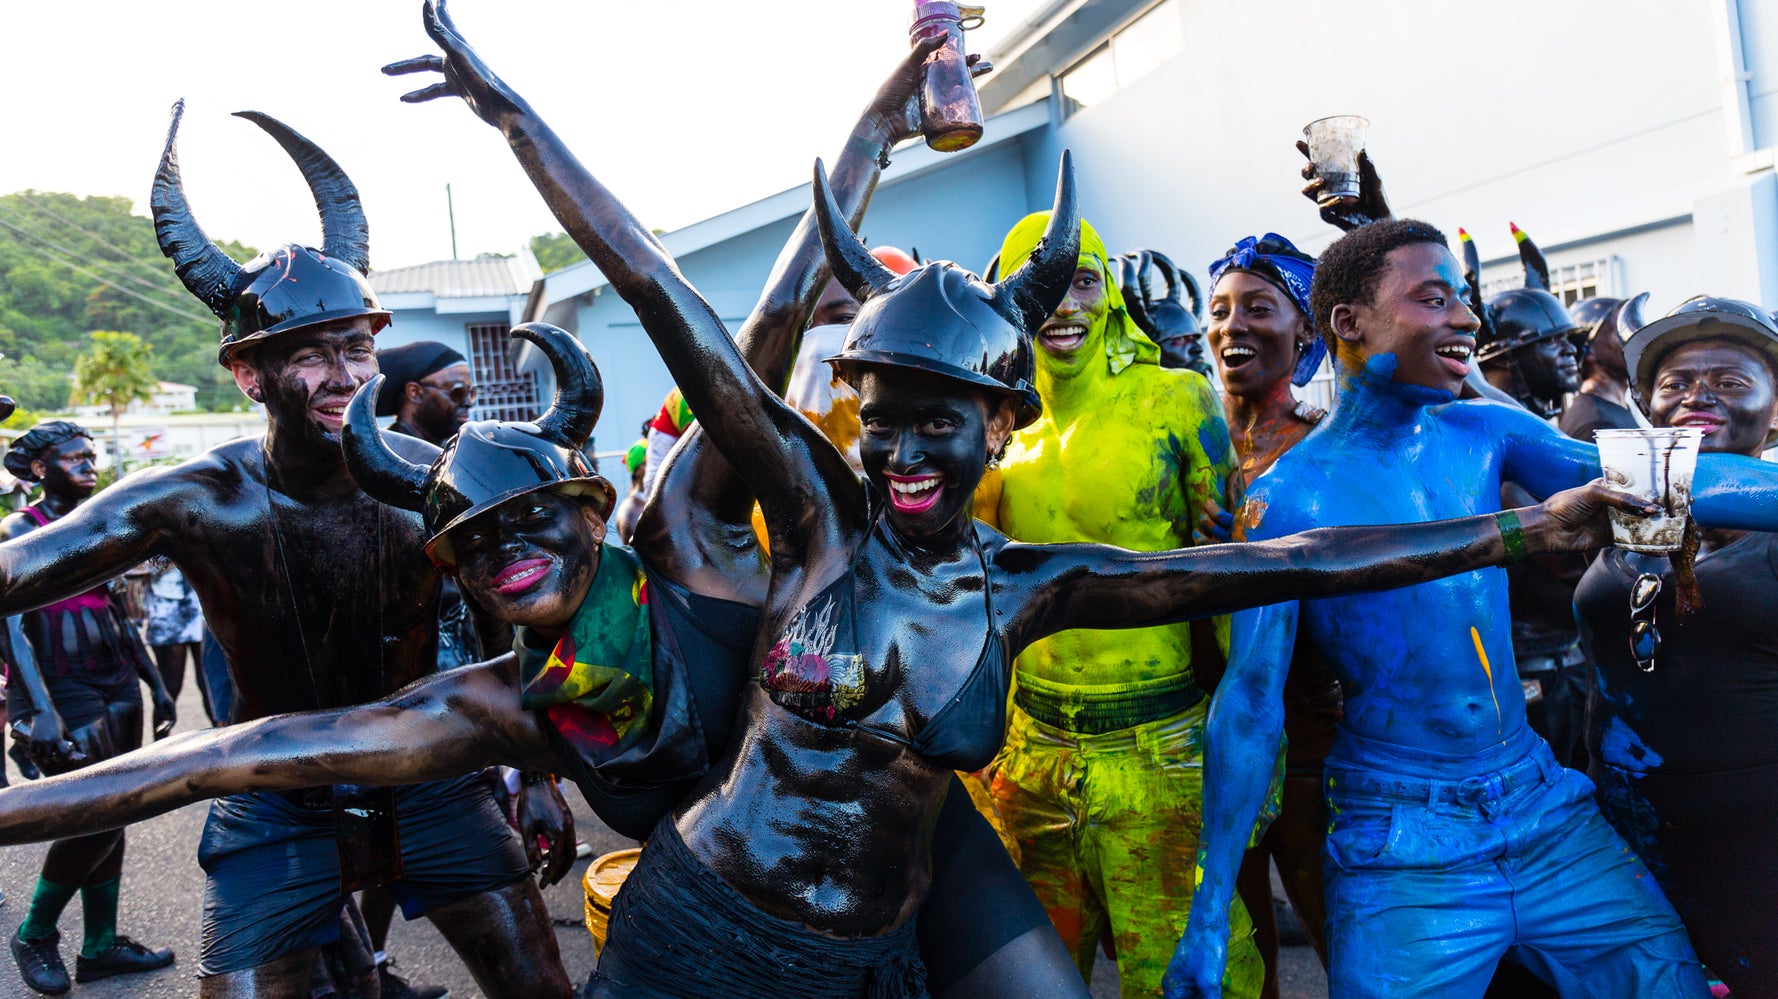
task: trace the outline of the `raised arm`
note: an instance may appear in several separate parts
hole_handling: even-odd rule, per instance
[[[87,834],[134,823],[202,799],[236,793],[324,786],[336,783],[394,785],[442,778],[501,763],[531,770],[560,770],[535,714],[519,708],[516,660],[509,654],[502,659],[430,676],[377,703],[336,710],[276,716],[238,725],[181,735],[65,775],[0,790],[0,843],[11,844]]]
[[[717,448],[712,446],[697,424],[661,472],[667,484],[652,492],[636,531],[636,547],[649,553],[650,563],[698,591],[735,596],[731,561],[736,543],[749,537],[754,495]],[[760,299],[735,339],[742,357],[767,387],[782,395],[800,337],[830,276],[812,209],[804,215],[781,252]],[[894,144],[919,132],[916,101],[927,57],[940,40],[913,48],[877,92],[850,133],[833,169],[833,189],[850,226],[857,228]]]
[[[482,62],[453,26],[442,2],[426,1],[423,13],[427,32],[445,53],[408,60],[384,68],[391,75],[428,71],[441,72],[443,81],[405,95],[403,101],[419,102],[458,95],[485,121],[502,132],[525,171],[564,228],[634,310],[709,436],[767,508],[819,510],[818,517],[832,524],[837,511],[863,517],[862,486],[837,451],[753,373],[713,309],[684,278],[659,240],[573,156],[553,130]]]
[[[1016,648],[1063,629],[1144,627],[1232,612],[1268,603],[1409,586],[1540,552],[1590,550],[1610,543],[1604,511],[1610,507],[1646,514],[1654,512],[1645,502],[1596,483],[1555,495],[1537,507],[1430,523],[1322,528],[1271,540],[1151,553],[1133,552],[1101,545],[1004,546],[995,562],[1015,577],[1031,580],[1030,598],[1019,604],[1010,633]]]
[[[1187,925],[1163,981],[1164,994],[1171,998],[1219,995],[1227,958],[1230,907],[1241,862],[1255,821],[1264,803],[1283,736],[1283,692],[1297,632],[1298,603],[1290,602],[1240,612],[1234,617],[1231,662],[1212,700],[1205,733],[1204,786],[1197,881]]]

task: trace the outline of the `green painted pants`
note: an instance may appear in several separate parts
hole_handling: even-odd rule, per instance
[[[1078,735],[1040,722],[1012,705],[1005,746],[989,770],[993,803],[1022,850],[1021,869],[1080,969],[1089,980],[1099,939],[1108,926],[1115,946],[1123,998],[1161,996],[1161,980],[1185,926],[1192,896],[1202,810],[1202,751],[1207,700],[1178,714],[1100,735]],[[1265,975],[1247,911],[1237,896],[1231,904],[1229,958],[1222,994],[1230,999],[1258,997]]]

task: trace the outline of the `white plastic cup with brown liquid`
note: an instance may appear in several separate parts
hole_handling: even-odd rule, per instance
[[[1663,508],[1662,515],[1643,517],[1614,509],[1609,511],[1614,547],[1624,550],[1663,555],[1681,549],[1689,516],[1692,483],[1703,434],[1697,427],[1598,430],[1595,435],[1605,480],[1612,487],[1655,502]]]
[[[1325,182],[1316,199],[1321,206],[1342,198],[1357,199],[1361,192],[1358,155],[1365,147],[1369,119],[1360,115],[1340,115],[1317,119],[1304,127],[1303,132],[1309,151],[1309,157],[1316,169],[1316,176]]]

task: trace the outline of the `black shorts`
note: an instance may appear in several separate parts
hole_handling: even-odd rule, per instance
[[[338,915],[343,899],[331,808],[302,807],[278,793],[251,793],[214,800],[199,849],[199,862],[207,874],[199,976],[211,976],[249,969],[294,952],[335,942],[338,936]],[[521,843],[494,802],[488,784],[476,774],[397,789],[397,811],[404,877],[388,886],[407,919],[477,894],[504,889],[528,875],[529,869]]]

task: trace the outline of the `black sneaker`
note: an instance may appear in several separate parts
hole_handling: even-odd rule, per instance
[[[87,983],[114,976],[158,970],[174,963],[175,955],[171,949],[153,950],[119,933],[113,945],[93,958],[77,957],[75,982]]]
[[[44,939],[26,940],[16,931],[11,940],[11,950],[24,981],[31,989],[46,995],[61,995],[70,991],[72,985],[64,963],[59,954],[59,931]]]
[[[381,999],[448,999],[449,989],[439,986],[417,986],[409,983],[393,971],[394,962],[390,959],[377,967],[381,990]]]

